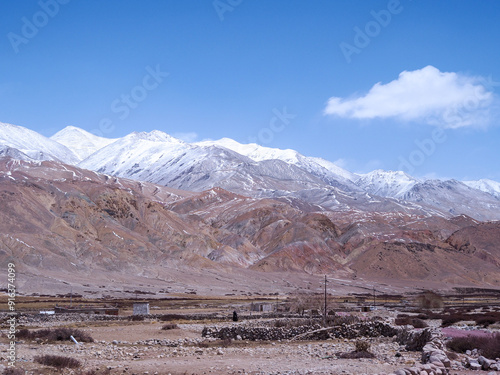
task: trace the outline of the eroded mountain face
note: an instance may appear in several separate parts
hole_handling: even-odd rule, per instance
[[[449,285],[500,286],[500,226],[498,222],[483,223],[464,215],[451,218],[435,215],[420,208],[395,210],[395,206],[381,211],[363,210],[345,205],[338,209],[311,204],[299,197],[258,198],[215,188],[198,193],[178,190],[149,183],[108,176],[53,161],[33,162],[3,157],[0,161],[0,262],[4,265],[14,258],[22,274],[90,284],[95,280],[118,280],[140,275],[174,282],[174,270],[208,273],[225,271],[234,276],[257,280],[264,274],[283,272],[293,279],[302,274],[331,274],[350,280],[363,279],[397,284],[406,281],[442,283]],[[182,282],[186,285],[200,281],[193,277]]]

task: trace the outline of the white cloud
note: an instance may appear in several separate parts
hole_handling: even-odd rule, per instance
[[[198,136],[199,135],[195,132],[177,132],[172,135],[173,137],[181,140],[188,143],[194,142],[197,140]]]
[[[418,121],[447,128],[456,128],[468,126],[480,126],[488,124],[490,120],[490,112],[493,102],[493,93],[480,83],[487,81],[481,77],[472,77],[452,72],[441,72],[433,66],[427,66],[419,70],[402,72],[397,79],[386,84],[376,83],[366,95],[349,98],[331,97],[324,111],[325,115],[334,115],[346,118],[362,119],[391,118],[408,121]]]

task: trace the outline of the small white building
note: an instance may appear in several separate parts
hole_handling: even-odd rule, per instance
[[[251,306],[251,311],[262,312],[271,312],[275,310],[274,305],[271,303],[252,303]]]
[[[148,315],[150,314],[149,307],[149,302],[142,302],[138,303],[134,303],[133,306],[133,315]]]

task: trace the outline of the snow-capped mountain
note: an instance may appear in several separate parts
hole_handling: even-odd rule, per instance
[[[32,159],[37,160],[54,160],[63,162],[69,164],[76,164],[79,160],[75,153],[67,147],[36,132],[24,127],[4,123],[0,123],[0,145],[6,146],[18,150]]]
[[[156,183],[180,189],[199,191],[218,186],[237,192],[250,192],[265,189],[291,189],[295,190],[320,186],[323,182],[318,178],[296,166],[276,159],[272,160],[254,161],[247,157],[224,147],[213,145],[188,144],[157,130],[149,133],[133,133],[121,138],[96,152],[79,164],[80,167],[118,176]]]
[[[304,156],[294,150],[275,149],[252,144],[241,144],[226,137],[218,141],[187,143],[160,131],[133,133],[119,139],[108,139],[96,136],[76,127],[68,127],[54,135],[50,139],[23,127],[0,123],[0,157],[7,156],[19,159],[54,160],[115,176],[155,183],[174,188],[193,191],[199,191],[220,187],[243,195],[257,197],[271,197],[294,202],[298,206],[307,205],[312,210],[326,210],[370,212],[412,212],[416,214],[448,216],[465,214],[479,220],[500,220],[500,183],[489,180],[469,181],[465,184],[458,181],[420,180],[399,171],[388,171],[378,170],[362,175],[353,174],[324,159]]]
[[[401,171],[392,171],[376,170],[369,173],[361,175],[355,183],[365,191],[373,195],[426,205],[445,213],[449,213],[454,215],[463,214],[482,220],[486,220],[497,217],[498,215],[489,216],[491,211],[500,210],[500,203],[493,194],[468,186],[464,183],[454,180],[420,180],[409,175]]]
[[[356,182],[356,184],[369,193],[385,197],[396,198],[401,198],[413,187],[421,181],[401,171],[385,171],[379,169],[366,174],[360,175],[360,178]]]
[[[79,159],[83,160],[91,155],[95,152],[115,141],[117,139],[110,139],[97,136],[82,129],[72,126],[67,126],[49,138],[65,146],[74,152]]]
[[[477,189],[490,194],[494,196],[499,199],[500,199],[500,183],[489,179],[481,179],[477,181],[463,181],[463,183],[472,188]]]
[[[258,145],[254,143],[250,144],[242,144],[226,137],[216,141],[206,141],[195,143],[201,146],[214,146],[223,147],[248,157],[254,161],[279,160],[289,164],[295,165],[320,178],[331,185],[351,189],[357,189],[353,182],[358,178],[354,174],[326,160],[315,157],[307,157],[294,150],[286,149],[271,148]]]
[[[416,184],[403,195],[402,199],[406,201],[422,203],[432,206],[444,212],[448,212],[454,216],[464,214],[479,220],[498,220],[500,211],[500,201],[490,194],[484,192],[470,187],[459,181],[453,179],[444,181],[438,180],[427,180]]]

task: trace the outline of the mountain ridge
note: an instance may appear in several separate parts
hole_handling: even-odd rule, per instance
[[[218,186],[238,194],[282,199],[286,197],[337,210],[359,209],[364,210],[419,210],[430,215],[439,214],[448,217],[465,214],[480,220],[500,220],[500,183],[485,180],[462,182],[451,180],[421,180],[400,171],[390,171],[376,170],[366,174],[358,175],[345,170],[324,159],[305,156],[292,149],[284,150],[266,147],[255,144],[241,144],[226,137],[220,140],[188,143],[157,130],[149,132],[134,132],[118,139],[109,139],[98,137],[78,128],[71,126],[60,131],[49,139],[28,129],[16,126],[18,137],[23,131],[38,142],[32,142],[29,152],[40,160],[53,159],[94,171],[163,185],[183,190],[202,191]],[[5,136],[5,124],[0,124],[0,141],[4,147],[10,147],[9,154],[14,155],[17,147],[26,146],[26,142],[20,142],[12,136]],[[50,146],[54,146],[54,141],[61,148],[56,154],[50,153]],[[19,157],[30,156],[20,150]],[[75,147],[76,152],[71,151],[67,146]],[[41,148],[36,155],[36,147]]]

